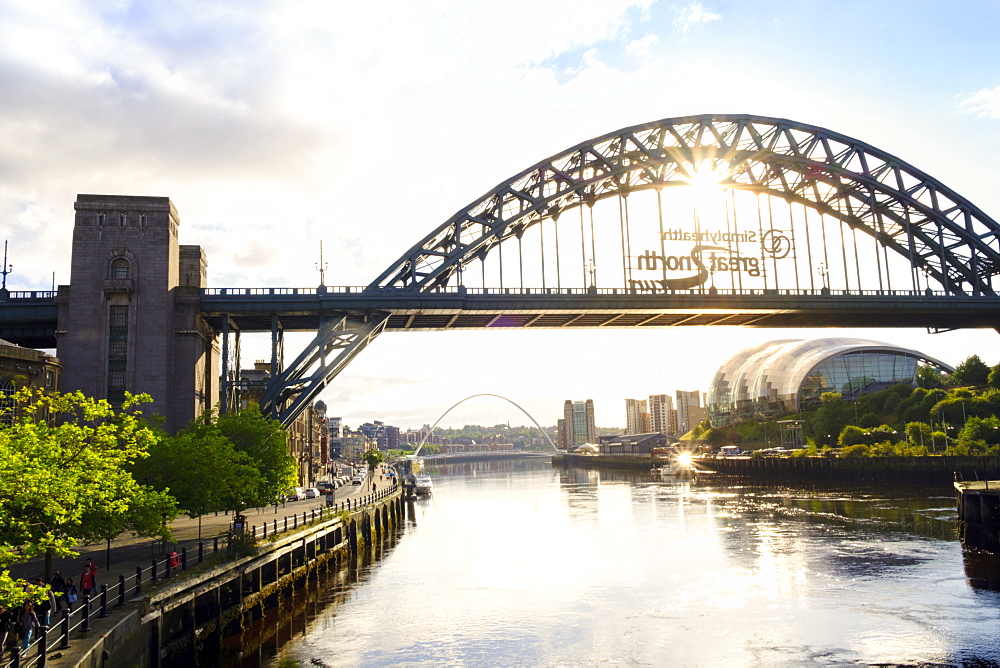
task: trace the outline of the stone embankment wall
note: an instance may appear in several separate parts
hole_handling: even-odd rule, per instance
[[[85,667],[195,665],[197,654],[210,656],[221,649],[223,638],[239,633],[246,624],[263,616],[265,610],[277,606],[286,594],[323,570],[337,568],[383,540],[403,523],[405,508],[401,493],[397,490],[377,501],[352,511],[303,525],[296,531],[274,534],[259,542],[256,555],[236,559],[207,570],[188,575],[165,587],[158,588],[149,596],[131,603],[120,621],[96,643],[75,666]]]
[[[809,457],[793,458],[730,458],[698,460],[699,465],[722,474],[773,480],[805,480],[819,482],[859,482],[950,483],[955,480],[980,480],[1000,478],[1000,457],[935,457],[900,457],[838,458]]]
[[[696,459],[696,466],[722,474],[765,480],[832,482],[887,482],[950,483],[955,480],[1000,480],[1000,457],[933,457],[880,457],[860,458],[788,457]],[[655,464],[649,455],[603,455],[597,456],[562,454],[553,458],[554,464],[585,468],[649,470]]]

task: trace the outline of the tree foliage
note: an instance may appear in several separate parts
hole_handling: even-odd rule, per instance
[[[249,506],[257,498],[264,483],[263,477],[245,453],[237,451],[231,441],[212,423],[193,429],[189,426],[173,437],[164,437],[150,449],[150,458],[137,463],[134,471],[137,479],[159,490],[168,491],[177,501],[181,509],[191,517],[199,517],[211,512],[227,510],[241,510]]]
[[[121,410],[116,411],[108,402],[85,397],[82,393],[46,394],[28,387],[15,394],[16,420],[0,430],[0,567],[45,554],[47,576],[53,555],[73,556],[76,545],[127,530],[146,536],[169,536],[167,522],[177,514],[170,498],[138,483],[130,473],[131,466],[145,457],[159,436],[142,418],[139,406],[151,400],[147,395],[127,395]],[[11,592],[11,581],[5,570],[0,580],[0,590]]]
[[[231,440],[236,450],[245,453],[254,467],[259,471],[263,479],[263,484],[260,488],[257,497],[249,505],[258,506],[270,504],[288,489],[298,483],[298,472],[295,460],[289,453],[286,432],[279,422],[262,414],[257,404],[250,404],[247,408],[239,412],[218,416],[216,423],[220,432]]]
[[[980,386],[986,384],[990,373],[990,368],[981,360],[979,356],[974,354],[958,365],[952,375],[953,381],[959,385],[973,385]]]
[[[377,450],[370,450],[365,453],[364,458],[368,466],[369,470],[374,470],[376,466],[384,460],[382,453],[376,449]]]
[[[923,365],[918,368],[917,375],[917,382],[920,388],[928,389],[932,389],[944,387],[945,382],[941,372],[935,367],[928,365]]]
[[[808,424],[809,431],[807,435],[814,439],[818,445],[832,445],[853,416],[848,403],[843,400],[843,396],[839,393],[828,392],[821,395],[819,407]]]

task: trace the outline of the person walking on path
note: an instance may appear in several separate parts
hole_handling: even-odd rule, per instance
[[[72,578],[68,578],[66,581],[66,601],[69,612],[72,612],[73,608],[73,604],[77,602],[79,593],[77,587],[74,583]]]
[[[90,560],[88,559],[84,566],[82,574],[80,578],[80,587],[83,596],[91,595],[96,588],[96,568]]]
[[[50,581],[51,591],[55,598],[55,605],[54,609],[58,613],[66,602],[66,583],[62,575],[60,570],[56,570]]]
[[[35,631],[42,626],[39,622],[38,618],[34,610],[33,604],[29,601],[25,601],[19,614],[18,623],[18,629],[21,642],[21,655],[25,653],[30,645],[32,637]]]
[[[48,626],[49,624],[51,611],[55,608],[56,600],[53,593],[50,588],[46,593],[46,598],[38,604],[35,611],[43,626]],[[36,582],[36,586],[43,587],[43,583],[42,578],[38,578]]]

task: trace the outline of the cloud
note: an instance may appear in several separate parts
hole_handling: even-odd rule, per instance
[[[707,9],[699,2],[692,2],[679,11],[674,21],[674,26],[684,35],[699,26],[723,18],[720,14],[714,12]]]
[[[959,106],[976,115],[992,118],[1000,118],[1000,86],[992,89],[984,88],[959,102]]]

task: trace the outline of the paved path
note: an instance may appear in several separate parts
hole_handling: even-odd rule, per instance
[[[105,543],[77,547],[78,557],[53,559],[52,571],[61,571],[64,578],[72,578],[77,585],[86,559],[91,558],[97,566],[97,585],[108,585],[109,606],[116,593],[120,575],[128,578],[135,575],[137,568],[149,569],[154,559],[160,564],[158,570],[162,577],[164,560],[171,551],[181,552],[186,546],[189,566],[197,565],[199,520],[182,516],[169,523],[175,541],[166,545],[159,541],[124,535],[111,542],[110,551]],[[327,496],[243,511],[249,525],[258,527],[267,522],[270,528],[277,519],[279,530],[284,528],[284,518],[288,517],[289,528],[293,523],[291,517],[296,514],[301,521],[302,514],[326,506]],[[49,651],[50,667],[73,666],[107,630],[115,619],[97,620],[96,603],[92,618],[92,631],[84,636],[73,635],[73,641],[68,649]],[[231,527],[234,513],[220,513],[201,517],[200,532],[206,558],[212,554],[214,538],[219,538],[219,550],[225,550],[224,537]],[[377,470],[361,485],[348,484],[336,490],[332,497],[337,504],[373,493],[373,483],[380,492],[392,483]],[[11,567],[11,576],[33,580],[44,575],[44,557]],[[59,633],[59,616],[53,615],[50,626],[48,646],[52,646]],[[36,649],[32,647],[20,665],[33,665],[37,662]],[[143,594],[149,590],[149,571],[143,577]],[[4,653],[0,666],[8,666],[8,655]]]

